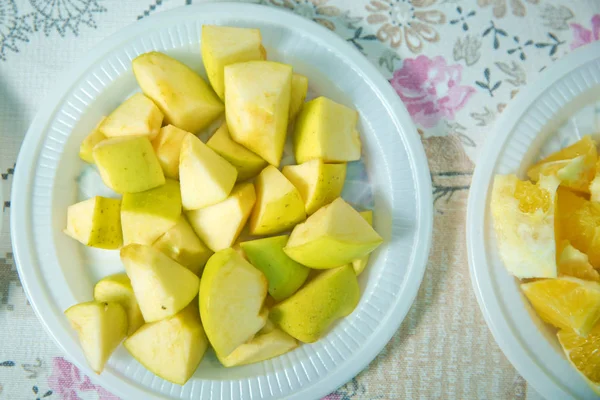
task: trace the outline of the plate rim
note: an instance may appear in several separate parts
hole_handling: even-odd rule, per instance
[[[540,74],[536,81],[527,85],[507,107],[495,123],[481,152],[473,175],[467,208],[466,233],[467,251],[471,282],[479,307],[494,338],[504,354],[522,377],[537,391],[546,398],[574,398],[559,384],[541,372],[542,368],[530,353],[524,350],[519,340],[505,318],[493,318],[491,313],[500,314],[500,302],[497,297],[488,294],[493,292],[493,283],[489,273],[484,273],[483,266],[488,264],[485,250],[485,223],[488,208],[487,201],[497,160],[521,119],[526,115],[530,107],[534,103],[554,84],[583,65],[596,59],[600,60],[600,41],[576,49],[555,62]]]
[[[390,115],[400,129],[398,133],[406,148],[408,159],[415,184],[415,193],[418,219],[414,230],[415,243],[420,251],[414,251],[400,294],[390,308],[388,321],[379,325],[356,353],[334,368],[329,374],[327,381],[319,381],[289,395],[288,398],[300,399],[317,398],[328,394],[347,382],[368,366],[400,327],[415,299],[424,275],[432,241],[433,221],[433,206],[430,174],[425,152],[416,128],[405,107],[391,86],[367,58],[336,34],[318,24],[287,11],[262,5],[226,2],[195,4],[159,13],[120,29],[91,48],[70,68],[64,72],[61,78],[44,100],[32,122],[22,143],[17,162],[13,184],[11,198],[15,200],[11,209],[11,236],[16,266],[25,292],[38,319],[64,355],[95,382],[123,398],[131,394],[120,390],[127,380],[107,370],[99,377],[89,367],[71,354],[54,332],[58,325],[58,317],[52,310],[55,306],[49,301],[51,297],[42,281],[40,270],[33,267],[36,252],[24,226],[32,226],[31,199],[27,195],[33,183],[35,156],[40,152],[47,126],[60,104],[71,91],[77,81],[89,67],[125,42],[147,31],[152,31],[154,24],[159,25],[161,21],[172,21],[177,15],[230,11],[231,7],[251,13],[275,14],[284,19],[291,19],[308,31],[316,31],[334,48],[352,60],[353,64],[373,83],[377,94],[382,97]],[[159,399],[165,398],[145,391],[146,398]],[[408,281],[415,281],[411,286]]]

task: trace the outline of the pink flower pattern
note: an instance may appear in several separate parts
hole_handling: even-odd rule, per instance
[[[437,125],[441,119],[454,120],[456,112],[463,108],[475,91],[471,86],[460,85],[461,81],[462,66],[458,64],[448,66],[443,57],[439,56],[432,58],[422,55],[414,59],[405,59],[402,68],[395,71],[390,82],[403,101],[412,117],[414,122],[426,128],[431,128]]]
[[[48,379],[48,385],[52,390],[55,395],[59,396],[58,398],[62,400],[81,400],[80,393],[94,391],[97,393],[99,400],[120,400],[119,398],[98,385],[93,384],[88,377],[82,374],[77,367],[61,357],[55,357],[53,360],[53,370]]]
[[[571,23],[570,26],[573,32],[573,40],[570,46],[572,50],[594,41],[600,40],[600,14],[597,14],[592,17],[591,22],[591,30],[586,28],[581,25],[577,23]]]

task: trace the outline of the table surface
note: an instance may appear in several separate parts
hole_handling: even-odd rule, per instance
[[[330,29],[358,48],[383,74],[404,101],[418,129],[429,160],[435,201],[434,238],[427,270],[417,298],[400,329],[376,359],[361,374],[329,396],[328,400],[422,398],[539,398],[504,357],[486,325],[471,289],[465,243],[465,212],[470,180],[480,149],[499,114],[523,86],[536,79],[538,73],[571,50],[600,38],[600,1],[526,0],[256,0],[250,2],[289,9]],[[13,258],[9,232],[10,190],[18,151],[26,130],[57,76],[102,39],[125,26],[154,13],[200,1],[196,0],[0,0],[0,188],[4,195],[0,244],[0,399],[118,399],[78,371],[62,354],[37,320],[21,288]]]

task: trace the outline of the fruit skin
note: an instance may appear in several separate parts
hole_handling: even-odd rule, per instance
[[[219,358],[219,360],[225,367],[229,367],[249,364],[259,362],[273,358],[292,350],[298,346],[298,342],[292,337],[278,328],[275,328],[272,322],[268,321],[252,340],[243,344],[237,348],[228,356]]]
[[[308,276],[310,269],[296,262],[287,256],[283,250],[283,248],[287,243],[289,236],[283,235],[248,241],[240,243],[241,247],[252,265],[264,273],[269,283],[268,293],[278,302],[287,298],[297,291],[305,281]]]
[[[352,266],[357,276],[359,276],[364,270],[368,264],[369,259],[369,255],[360,258],[352,261]],[[358,213],[372,226],[373,214],[372,210],[364,211]]]
[[[135,193],[151,189],[164,184],[165,180],[163,172],[148,137],[140,136],[109,138],[97,144],[93,150],[93,157],[105,185],[118,193]]]
[[[175,315],[162,320],[144,325],[124,342],[124,346],[132,356],[154,374],[166,380],[179,385],[184,385],[194,373],[201,361],[208,347],[208,341],[200,320],[198,309],[194,305],[190,305]]]
[[[282,156],[287,132],[292,76],[292,66],[269,61],[251,61],[225,66],[225,102],[227,111],[226,115],[227,123],[232,139],[258,155],[272,165],[279,166]]]
[[[366,256],[379,246],[384,241],[359,213],[340,197],[330,204],[321,208],[311,216],[303,223],[295,227],[284,250],[287,255],[294,260],[306,266],[317,269],[333,268],[350,263],[354,260]]]
[[[256,199],[254,185],[251,183],[243,183],[237,185],[232,191],[229,197],[222,202],[197,210],[189,211],[186,213],[192,227],[200,239],[213,251],[217,251],[232,247],[240,234],[247,221],[254,206]]]
[[[282,232],[305,220],[306,216],[304,203],[299,192],[293,184],[274,166],[270,165],[265,168],[258,176],[255,181],[257,200],[250,220],[249,229],[251,235],[264,235]]]
[[[572,329],[580,335],[586,337],[600,319],[600,283],[583,280],[571,277],[562,277],[554,279],[545,279],[521,284],[521,288],[541,319],[561,329]]]
[[[101,123],[98,130],[107,137],[136,136],[147,136],[149,140],[153,140],[157,135],[160,129],[164,117],[162,113],[152,100],[140,93],[137,93],[127,99],[122,103],[110,114]]]
[[[95,128],[86,137],[82,142],[80,146],[79,155],[81,159],[89,163],[94,163],[93,154],[93,150],[94,146],[107,138],[103,133],[99,131],[99,127],[102,122],[106,117],[102,117],[101,121],[97,124]]]
[[[179,167],[182,201],[184,210],[195,210],[218,203],[226,199],[230,193],[236,181],[237,171],[230,163],[220,156],[195,136],[189,135],[184,138],[181,149]]]
[[[267,166],[267,162],[249,150],[231,139],[226,123],[223,123],[208,141],[207,145],[222,157],[232,164],[236,169],[238,173],[237,180],[239,182],[255,177],[261,170]]]
[[[181,215],[177,224],[170,229],[154,242],[153,247],[165,254],[200,277],[204,266],[213,253],[198,237],[190,225],[185,216]]]
[[[335,320],[349,315],[355,308],[359,302],[360,292],[355,272],[350,265],[340,267],[324,271],[318,275],[292,296],[272,308],[269,318],[285,332],[299,340],[306,343],[312,343],[318,340]]]
[[[337,103],[325,97],[319,97],[304,104],[303,108],[296,121],[294,136],[294,143],[296,162],[300,164],[312,159],[321,159],[327,163],[333,163],[359,160],[361,156],[361,141],[356,126],[358,119],[358,112],[343,105]]]
[[[265,325],[268,312],[262,307],[267,293],[267,281],[263,273],[254,267],[234,250],[229,248],[215,253],[206,264],[200,285],[199,299],[200,315],[207,335],[213,348],[220,358],[228,356],[238,347],[249,340]]]
[[[187,306],[197,296],[199,285],[199,278],[192,272],[171,259],[166,255],[147,245],[132,244],[122,248],[120,255],[128,275],[145,322],[152,322],[169,317],[177,313]]]
[[[323,206],[328,204],[337,198],[341,196],[346,176],[346,164],[324,164],[320,159],[313,159],[302,164],[285,166],[282,171],[284,175],[299,191],[305,203],[305,208],[307,215],[311,215]]]
[[[207,127],[223,113],[224,109],[223,104],[204,80],[194,71],[182,63],[162,53],[156,52],[149,52],[139,56],[132,61],[133,71],[137,81],[145,95],[152,99],[163,113],[165,123],[174,125],[179,128],[195,134]]]
[[[121,217],[123,232],[123,238],[124,246],[133,243],[150,245],[168,230],[172,228],[178,221],[181,215],[182,209],[180,186],[177,181],[168,179],[164,185],[143,192],[133,193],[127,193],[123,195],[121,210]]]
[[[128,328],[127,315],[123,307],[119,303],[91,301],[77,304],[67,309],[64,313],[78,334],[80,343],[84,354],[91,368],[98,374],[102,372],[107,361],[112,353],[126,336]]]
[[[208,25],[202,25],[201,51],[202,57],[209,81],[217,95],[223,100],[225,97],[224,70],[227,65],[256,60],[262,60],[266,59],[266,52],[261,43],[262,41],[261,34],[259,29]]]
[[[490,206],[500,255],[507,270],[513,275],[519,278],[553,278],[557,276],[555,233],[555,201],[559,180],[554,176],[542,176],[539,182],[535,185],[527,181],[521,181],[514,175],[496,175],[493,184]]]
[[[179,180],[179,165],[180,153],[183,140],[187,135],[191,135],[191,133],[178,128],[173,125],[168,125],[161,128],[159,134],[152,142],[156,155],[166,177],[169,178]]]
[[[128,321],[128,330],[127,335],[133,334],[138,328],[144,324],[144,320],[140,309],[134,294],[129,277],[124,273],[118,273],[101,279],[94,287],[94,299],[98,302],[110,302],[119,303],[126,312]]]
[[[295,119],[302,108],[307,95],[308,89],[308,78],[295,72],[292,76],[291,91],[289,113],[289,120],[291,121]]]
[[[121,205],[121,200],[96,196],[87,200],[75,204],[68,207],[67,214],[67,227],[63,232],[85,245],[105,249],[117,249],[121,246],[123,242],[120,211]]]
[[[571,365],[579,371],[586,380],[594,392],[600,395],[600,350],[600,324],[597,324],[585,338],[580,336],[571,330],[562,329],[557,334],[558,339]]]

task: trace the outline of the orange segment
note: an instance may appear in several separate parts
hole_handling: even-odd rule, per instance
[[[590,196],[591,201],[600,202],[600,159],[599,159],[596,164],[596,169],[595,176],[591,183],[590,182],[589,190],[591,195]]]
[[[596,165],[598,157],[595,141],[589,136],[584,136],[582,139],[572,145],[561,150],[540,161],[529,169],[528,174],[529,178],[536,182],[541,175],[553,175],[558,177],[561,181],[561,186],[567,187],[573,190],[585,193],[590,193],[590,184],[594,178],[596,173]]]
[[[582,336],[586,336],[600,319],[600,283],[592,282],[570,277],[562,277],[555,279],[548,279],[522,284],[521,288],[540,317],[545,321],[559,328],[573,330]]]
[[[570,330],[562,330],[557,333],[558,339],[569,361],[586,379],[591,387],[596,393],[600,394],[600,323],[594,327],[594,328],[585,338],[578,335],[574,332]]]
[[[558,263],[558,268],[559,276],[570,276],[585,280],[596,281],[600,282],[600,274],[593,267],[590,263],[587,255],[574,248],[568,241],[563,241],[560,248]]]

